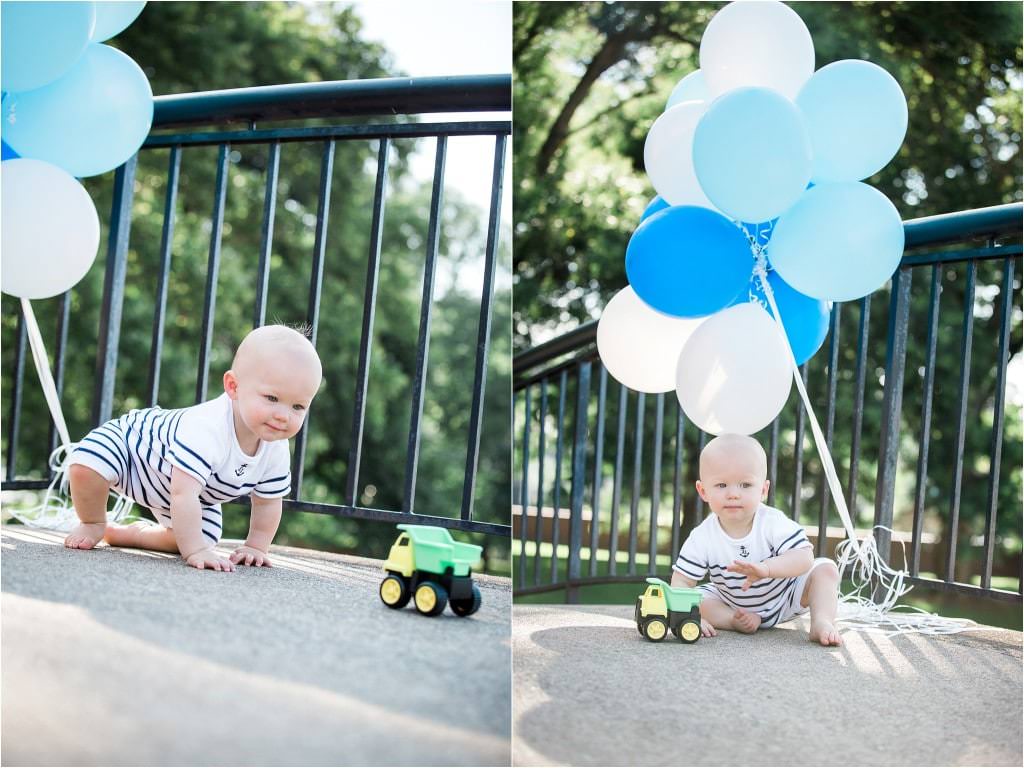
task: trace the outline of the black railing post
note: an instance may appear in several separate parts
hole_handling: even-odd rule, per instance
[[[900,268],[893,276],[892,280],[885,376],[876,488],[874,526],[892,527],[896,475],[897,471],[900,431],[900,424],[910,303],[911,273],[910,268]],[[878,530],[874,533],[879,553],[885,563],[890,563],[891,534],[889,530]]]
[[[96,361],[95,388],[92,413],[92,424],[97,425],[110,419],[112,413],[121,320],[123,305],[134,184],[138,158],[136,153],[115,171],[114,187],[102,307],[101,311]]]
[[[568,603],[579,603],[579,588],[577,583],[580,577],[581,565],[580,551],[582,540],[582,511],[586,481],[586,463],[591,362],[581,362],[577,368],[577,386],[572,457],[572,481],[569,538],[569,554],[567,580],[568,584],[566,594]]]

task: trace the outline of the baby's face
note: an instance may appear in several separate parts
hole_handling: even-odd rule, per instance
[[[282,361],[278,364],[250,368],[235,377],[236,385],[235,389],[238,414],[245,426],[261,440],[269,442],[293,438],[301,428],[310,405],[320,385],[320,371],[303,370],[301,365],[297,368]]]
[[[702,498],[723,523],[745,523],[752,519],[760,503],[767,496],[768,486],[761,464],[752,452],[742,450],[728,453],[723,452],[701,458],[701,479],[697,484],[697,489]]]

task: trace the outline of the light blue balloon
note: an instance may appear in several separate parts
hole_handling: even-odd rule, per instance
[[[774,271],[768,271],[768,280],[786,332],[787,338],[797,363],[801,365],[812,357],[820,348],[828,333],[829,321],[829,309],[826,301],[807,296],[795,290],[789,285]],[[733,305],[750,301],[759,302],[767,312],[772,313],[767,297],[763,290],[759,276],[753,274],[747,292],[742,292]]]
[[[707,90],[702,72],[698,69],[690,73],[680,80],[674,88],[666,104],[666,110],[681,102],[691,100],[708,101]]]
[[[867,61],[845,60],[832,63],[815,72],[799,93],[796,102],[804,117],[813,147],[813,180],[817,182],[862,180],[871,176],[883,168],[899,150],[907,131],[908,113],[906,99],[897,81],[884,69]]]
[[[0,3],[0,77],[4,91],[19,92],[39,88],[53,81],[68,71],[84,52],[89,42],[95,20],[94,2],[7,2]]]
[[[892,275],[900,263],[904,246],[903,224],[896,208],[882,193],[860,181],[817,185],[806,192],[796,204],[781,216],[775,227],[768,249],[773,267],[790,286],[809,296],[830,301],[847,301],[867,295],[883,285]]]
[[[642,214],[640,221],[642,222],[651,216],[671,206],[664,199],[659,196],[655,196],[648,204]]]
[[[153,115],[153,98],[148,79],[135,62],[122,52],[108,46],[94,44],[89,47],[72,70],[54,83],[31,92],[9,95],[3,102],[4,138],[19,155],[48,162],[79,178],[92,176],[117,168],[137,151],[149,133]]]
[[[95,2],[96,10],[96,18],[95,27],[91,38],[91,42],[102,42],[116,35],[129,26],[139,15],[146,4],[145,0],[100,0]]]
[[[800,113],[794,104],[780,94],[768,88],[746,87],[728,92],[714,101],[697,125],[693,143],[693,158],[696,175],[705,194],[719,210],[740,221],[762,222],[777,217],[798,199],[810,180],[812,164],[810,141]]]
[[[628,280],[638,296],[654,309],[673,316],[694,317],[708,315],[728,306],[747,286],[753,262],[749,244],[732,222],[714,211],[694,206],[674,206],[658,212],[639,225],[630,239],[626,253],[626,269]]]

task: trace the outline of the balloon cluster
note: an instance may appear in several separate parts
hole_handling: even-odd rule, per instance
[[[813,42],[800,16],[779,1],[739,1],[725,6],[710,20],[700,44],[700,69],[681,79],[648,134],[644,149],[645,169],[658,195],[648,206],[626,249],[626,271],[630,284],[612,298],[602,314],[597,335],[599,353],[610,374],[629,388],[648,393],[675,391],[688,418],[708,433],[754,433],[771,423],[788,400],[793,368],[813,356],[828,333],[829,302],[857,299],[882,286],[897,268],[904,249],[900,213],[882,193],[861,181],[882,170],[900,148],[906,132],[908,114],[904,94],[892,75],[876,65],[860,60],[840,60],[815,71]]]
[[[0,290],[28,300],[50,297],[66,291],[83,278],[96,257],[100,236],[99,219],[93,200],[77,178],[93,176],[115,169],[134,155],[150,131],[153,115],[153,95],[146,75],[132,59],[115,48],[101,44],[130,25],[141,12],[146,2],[4,2],[0,7],[2,34],[0,85],[2,89],[2,224],[2,266]]]

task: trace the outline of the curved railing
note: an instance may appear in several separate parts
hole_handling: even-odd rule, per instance
[[[865,532],[875,525],[893,528],[898,483],[905,487],[913,466],[913,508],[899,510],[908,530],[894,534],[905,550],[912,584],[1020,602],[1020,551],[1009,542],[997,553],[997,525],[1007,382],[1011,329],[1020,327],[1019,293],[1013,288],[1020,272],[1022,205],[1012,204],[905,221],[906,252],[889,286],[860,301],[834,304],[826,344],[801,370],[846,489],[847,502]],[[672,393],[651,396],[630,391],[609,378],[596,353],[596,321],[517,355],[514,364],[515,446],[513,536],[518,542],[516,594],[567,590],[567,600],[576,601],[581,585],[637,581],[668,569],[682,540],[707,512],[691,485],[696,478],[696,457],[708,437],[687,421]],[[805,454],[806,418],[794,394],[782,414],[758,436],[769,450],[770,502],[805,524],[821,555],[844,536],[811,447]],[[929,448],[933,441],[934,398],[956,398],[955,424],[943,426],[942,439],[954,445],[953,473],[941,538],[926,530],[925,519],[937,509],[935,478],[929,478]],[[960,513],[965,469],[988,464],[983,530],[967,532]],[[950,344],[949,322],[940,324],[940,295],[960,327],[960,372],[955,386],[936,382],[937,343]],[[996,373],[991,401],[968,413],[980,397],[971,390],[971,360],[989,358]],[[987,451],[967,453],[966,433],[988,428]],[[985,318],[992,335],[974,340],[976,315]],[[875,535],[883,556],[890,556],[890,534],[879,529]],[[920,412],[903,413],[904,391],[920,403]],[[887,328],[883,347],[870,333],[883,317]],[[861,489],[874,476],[874,495]],[[908,377],[908,356],[919,364]],[[787,493],[780,486],[789,475],[793,478]],[[653,436],[649,418],[653,399]]]

